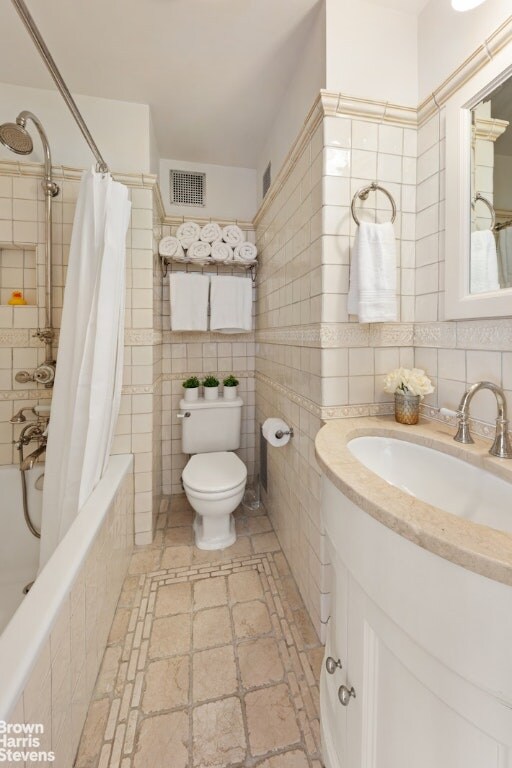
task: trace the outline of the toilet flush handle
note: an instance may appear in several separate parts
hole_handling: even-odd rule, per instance
[[[180,419],[187,418],[191,416],[191,413],[187,411],[183,413],[177,413],[177,418]]]

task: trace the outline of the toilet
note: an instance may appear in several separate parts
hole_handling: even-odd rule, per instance
[[[235,524],[232,514],[243,498],[247,477],[247,467],[233,451],[239,448],[241,436],[241,417],[243,402],[239,397],[233,400],[204,401],[203,397],[193,402],[181,400],[179,417],[182,424],[182,451],[191,456],[182,473],[182,482],[188,500],[196,514],[194,522],[195,542],[197,547],[204,550],[215,550],[231,546],[236,540]]]

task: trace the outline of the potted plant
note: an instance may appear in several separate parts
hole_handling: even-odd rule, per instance
[[[218,393],[219,381],[214,375],[210,375],[205,377],[203,381],[204,393],[205,400],[216,400],[218,397]]]
[[[400,423],[412,425],[417,424],[419,417],[419,404],[424,395],[432,393],[434,389],[430,380],[422,369],[412,369],[398,368],[389,373],[384,380],[384,390],[395,395],[395,420]]]
[[[198,399],[200,383],[199,379],[195,376],[190,377],[182,383],[184,390],[184,399],[187,401],[194,401]]]
[[[232,400],[236,399],[237,395],[237,387],[239,382],[232,373],[223,380],[223,391],[224,399],[228,400]]]

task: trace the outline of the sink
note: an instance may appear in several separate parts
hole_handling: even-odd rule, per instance
[[[478,467],[434,449],[404,440],[378,436],[365,436],[351,439],[347,444],[349,452],[366,467],[390,484],[414,497],[445,511],[470,521],[482,524],[512,534],[512,488],[511,484]]]

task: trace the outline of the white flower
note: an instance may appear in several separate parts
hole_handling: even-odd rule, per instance
[[[430,380],[423,370],[415,368],[411,369],[400,368],[394,370],[387,375],[384,380],[384,390],[389,393],[404,392],[419,396],[422,400],[424,395],[432,393],[434,389]]]

